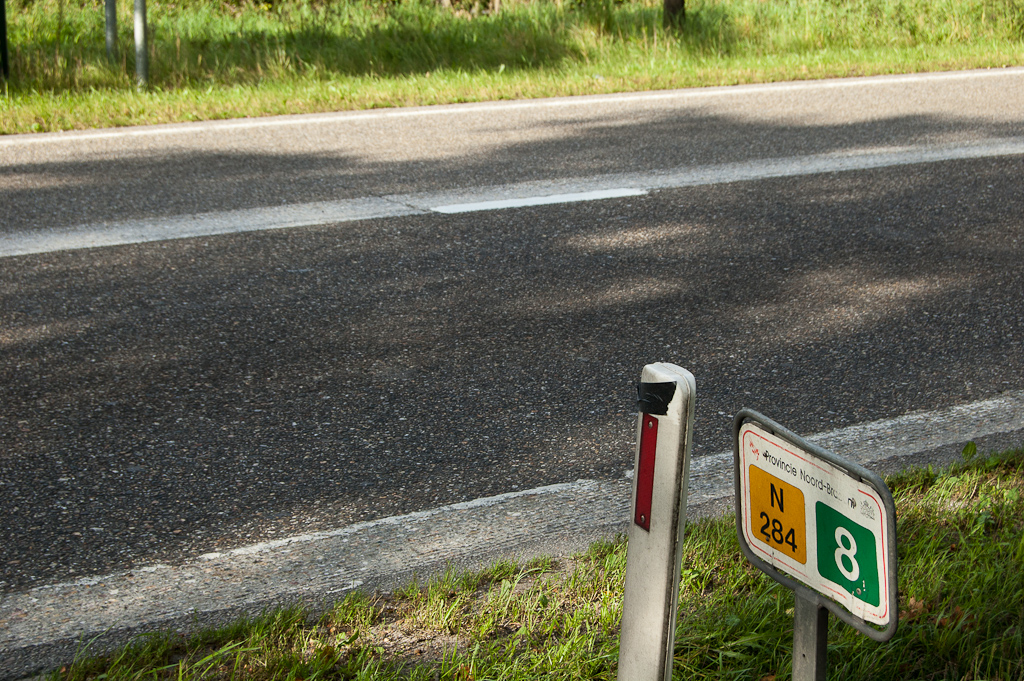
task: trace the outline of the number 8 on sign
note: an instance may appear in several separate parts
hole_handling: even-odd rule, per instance
[[[856,558],[857,544],[852,534],[844,527],[837,527],[835,534],[836,541],[840,546],[835,551],[835,557],[836,563],[840,571],[849,581],[854,582],[858,579],[860,569]],[[848,559],[852,566],[847,570],[844,561]]]
[[[875,536],[871,531],[819,500],[815,505],[818,549],[817,564],[819,574],[848,592],[855,598],[877,607],[881,603],[880,584],[876,555]]]

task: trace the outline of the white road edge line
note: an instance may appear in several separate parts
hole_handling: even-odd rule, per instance
[[[5,257],[257,231],[326,225],[360,220],[388,218],[428,213],[448,214],[645,195],[649,191],[745,181],[884,168],[894,166],[1020,155],[1024,155],[1024,136],[961,145],[866,148],[797,157],[764,159],[692,168],[679,168],[665,171],[602,175],[575,179],[527,182],[500,186],[467,188],[453,191],[351,199],[96,224],[87,224],[64,228],[29,230],[0,234],[0,257]]]
[[[1000,77],[1016,77],[1024,75],[1024,67],[1003,68],[914,74],[900,74],[804,81],[797,81],[601,95],[593,95],[524,100],[473,103],[359,111],[346,111],[323,114],[302,114],[223,121],[210,121],[119,129],[34,134],[0,137],[0,147],[9,146],[137,137],[151,137],[195,133],[209,130],[218,131],[299,126],[313,124],[326,124],[348,121],[447,115],[455,113],[469,114],[496,111],[590,106],[594,104],[625,103],[641,100],[696,99],[766,93],[892,85]]]

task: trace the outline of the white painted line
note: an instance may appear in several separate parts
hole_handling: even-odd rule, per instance
[[[964,145],[936,147],[902,147],[855,150],[800,157],[743,162],[667,173],[646,185],[649,189],[673,188],[775,178],[884,168],[888,167],[1018,155],[1024,154],[1024,138],[1010,138]]]
[[[862,464],[894,457],[931,449],[954,443],[970,441],[993,434],[1011,432],[1024,429],[1024,391],[1016,391],[986,400],[929,412],[910,413],[896,418],[858,425],[812,436],[811,441],[842,456],[854,458]]]
[[[347,111],[322,114],[305,114],[243,119],[86,131],[0,136],[0,148],[6,146],[138,137],[153,137],[182,134],[191,135],[199,132],[291,127],[316,124],[332,124],[351,121],[483,113],[498,111],[582,107],[613,103],[683,99],[702,99],[725,96],[804,91],[819,89],[841,89],[964,80],[974,80],[998,77],[1018,77],[1024,75],[1024,67],[1005,68],[914,74],[903,74],[698,88],[601,95],[593,95],[525,100],[517,100],[372,110],[368,111]]]
[[[452,214],[503,209],[590,201],[625,197],[647,195],[647,191],[643,189],[625,188],[613,189],[530,197],[514,199],[495,200],[437,206],[430,209],[437,213]]]
[[[644,195],[649,191],[778,178],[970,159],[1024,155],[1024,136],[953,146],[930,146],[862,149],[797,157],[769,159],[645,173],[614,174],[564,180],[547,180],[492,187],[476,187],[443,192],[363,198],[130,221],[77,226],[69,228],[32,230],[0,234],[0,257],[264,230],[315,226],[368,219],[396,217],[433,212],[449,214]]]
[[[377,218],[389,218],[422,213],[426,211],[377,197],[368,197],[334,202],[322,202],[273,207],[207,213],[203,214],[84,225],[72,227],[0,234],[0,257],[141,243],[207,236],[311,226]]]

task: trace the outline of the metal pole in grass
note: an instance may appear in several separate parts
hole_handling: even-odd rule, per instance
[[[117,9],[116,0],[106,0],[105,5],[105,27],[106,49],[107,56],[109,61],[115,62],[117,58]]]
[[[828,610],[820,605],[816,599],[809,599],[796,592],[794,614],[794,632],[792,666],[792,681],[825,681],[827,672],[827,642]]]
[[[149,69],[147,41],[146,0],[135,0],[134,14],[135,57],[137,82],[140,87],[148,86],[148,73]]]
[[[9,62],[7,36],[6,6],[6,0],[0,0],[0,71],[4,79],[9,79]]]

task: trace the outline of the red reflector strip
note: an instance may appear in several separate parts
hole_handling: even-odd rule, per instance
[[[650,531],[651,512],[653,491],[653,482],[657,441],[658,420],[645,412],[642,416],[639,450],[639,460],[636,472],[636,493],[634,522],[646,531]]]

